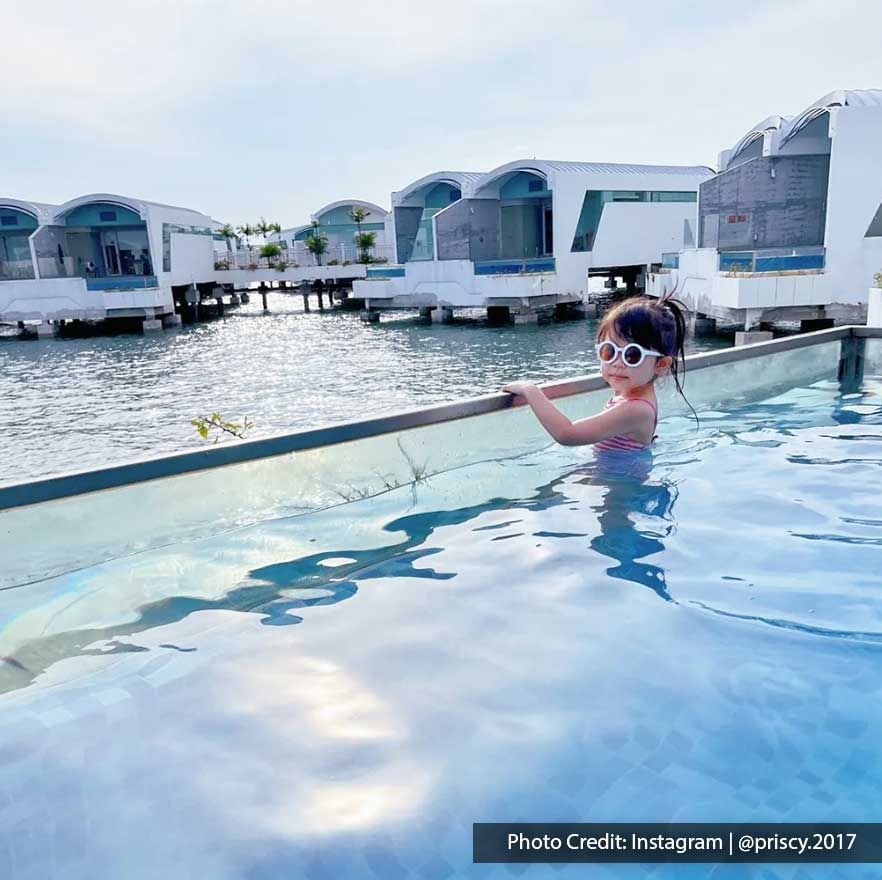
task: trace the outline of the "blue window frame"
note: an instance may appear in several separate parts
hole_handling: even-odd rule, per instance
[[[5,226],[18,226],[18,218],[13,215],[6,215],[1,217],[0,218],[0,225]]]
[[[540,180],[530,180],[528,183],[528,192],[540,192],[544,190],[544,181]]]
[[[116,211],[99,211],[99,218],[101,222],[115,222],[117,219],[117,215]]]

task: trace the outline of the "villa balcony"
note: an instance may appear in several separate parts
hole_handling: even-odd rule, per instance
[[[746,251],[723,251],[719,253],[718,269],[722,272],[756,273],[813,270],[823,270],[825,266],[825,249],[821,247],[795,247],[797,248],[769,249]]]
[[[91,291],[137,290],[154,288],[158,286],[157,277],[152,275],[144,275],[142,276],[124,276],[90,277],[85,278],[87,289]]]
[[[555,258],[549,257],[495,260],[475,262],[474,275],[518,275],[555,272]]]

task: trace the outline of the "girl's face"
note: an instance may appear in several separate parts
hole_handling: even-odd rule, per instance
[[[630,391],[647,385],[669,368],[672,358],[668,356],[660,357],[653,355],[646,355],[641,363],[635,367],[631,367],[623,363],[621,354],[618,354],[612,363],[601,362],[601,372],[604,379],[616,393],[625,395]],[[620,337],[611,327],[598,341],[608,340],[619,346],[625,346],[629,341]]]

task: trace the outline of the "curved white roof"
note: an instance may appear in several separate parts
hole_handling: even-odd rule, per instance
[[[381,218],[385,218],[389,212],[380,206],[367,201],[355,199],[344,199],[327,204],[311,215],[311,218],[316,220],[323,215],[339,207],[352,206],[358,206],[367,210],[371,213],[377,215]]]
[[[419,190],[436,183],[448,183],[464,191],[471,185],[477,182],[484,176],[484,172],[448,171],[439,171],[425,176],[411,183],[401,190],[393,193],[393,201],[401,202],[411,197]]]
[[[766,131],[774,130],[778,130],[792,118],[775,115],[770,116],[753,126],[735,145],[731,151],[731,156],[729,162],[733,159],[757,139],[763,137]]]
[[[27,201],[11,198],[0,197],[0,208],[6,207],[18,210],[31,215],[41,223],[46,222],[52,216],[56,209],[56,206],[47,204]]]
[[[780,131],[778,143],[782,144],[808,124],[827,112],[837,108],[852,106],[857,107],[877,107],[882,109],[882,89],[871,89],[867,90],[836,90],[831,92],[814,102],[796,116],[771,116],[751,128],[732,148],[729,163],[754,140],[770,129]]]
[[[206,220],[206,225],[211,225],[211,218],[193,209],[124,196],[110,193],[91,193],[73,199],[53,209],[54,219],[60,219],[71,211],[84,205],[95,203],[108,203],[127,208],[138,214],[142,219],[147,220],[147,207],[154,207],[187,213]]]
[[[297,227],[283,229],[278,233],[273,233],[271,237],[274,236],[277,238],[281,237],[282,238],[289,237],[297,234],[310,228],[312,224],[304,224]]]
[[[507,163],[492,170],[483,176],[474,186],[474,193],[484,188],[507,174],[522,171],[530,172],[546,179],[551,173],[560,174],[587,174],[652,175],[693,176],[704,173],[711,174],[713,170],[706,166],[678,166],[582,162],[550,160],[525,159]]]
[[[782,128],[781,137],[781,144],[794,135],[805,126],[819,117],[835,108],[853,106],[882,108],[882,90],[836,90],[831,92],[814,102],[801,113],[794,117]]]
[[[89,204],[98,203],[115,204],[133,211],[144,219],[144,204],[138,200],[114,194],[102,193],[95,193],[75,198],[57,207],[55,211],[55,217],[59,219],[79,207]]]

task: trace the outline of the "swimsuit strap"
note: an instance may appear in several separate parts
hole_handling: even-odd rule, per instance
[[[645,398],[639,397],[634,397],[630,398],[617,395],[613,395],[607,403],[607,407],[610,407],[633,401],[646,403],[648,405],[652,408],[655,416],[655,420],[654,429],[657,424],[658,418],[657,406],[651,401]],[[618,398],[619,404],[614,403]]]

